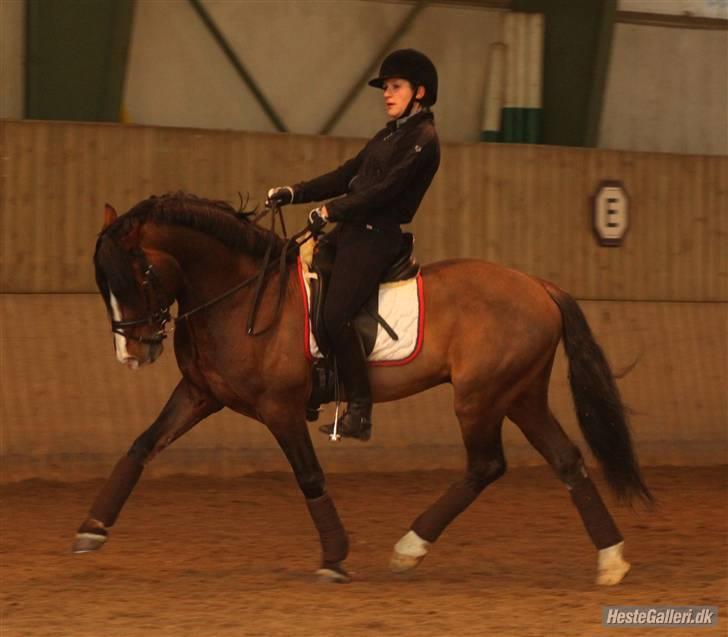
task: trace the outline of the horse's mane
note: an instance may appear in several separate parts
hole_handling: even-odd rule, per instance
[[[281,237],[250,222],[247,217],[253,213],[237,211],[227,202],[207,199],[181,192],[148,197],[137,204],[102,231],[98,238],[94,259],[98,286],[108,301],[108,288],[114,291],[115,297],[128,299],[136,288],[131,262],[132,255],[119,242],[141,224],[149,222],[187,227],[201,232],[217,240],[232,250],[255,257],[262,257],[272,241],[272,256],[279,256],[285,242]]]
[[[237,212],[228,202],[206,199],[182,192],[177,192],[156,196],[152,196],[138,203],[101,233],[115,239],[125,236],[137,224],[149,221],[159,223],[187,227],[204,233],[218,240],[231,249],[255,257],[263,256],[270,241],[274,241],[274,251],[280,251],[284,242],[282,238],[248,221],[244,213]]]

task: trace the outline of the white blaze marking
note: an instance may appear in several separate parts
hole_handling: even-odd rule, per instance
[[[117,360],[122,363],[126,363],[131,357],[126,348],[126,338],[119,334],[114,333],[114,341]],[[110,292],[110,303],[112,311],[112,316],[114,321],[122,321],[122,316],[118,302],[114,295]]]

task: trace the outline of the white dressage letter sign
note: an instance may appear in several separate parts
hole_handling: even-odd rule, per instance
[[[607,181],[601,183],[593,201],[593,219],[595,232],[599,241],[600,245],[612,247],[620,246],[629,225],[629,200],[626,192],[621,182]]]

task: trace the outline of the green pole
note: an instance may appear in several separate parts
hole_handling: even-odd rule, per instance
[[[27,0],[27,16],[26,117],[33,119],[55,119],[85,121],[119,121],[134,7],[134,0]]]

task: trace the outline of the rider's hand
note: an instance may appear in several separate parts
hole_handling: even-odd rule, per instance
[[[294,198],[294,192],[292,187],[288,186],[284,186],[282,187],[275,187],[268,190],[265,204],[269,207],[287,205],[292,203]]]
[[[328,215],[325,207],[323,208],[318,208],[314,209],[309,213],[308,220],[308,230],[315,236],[319,235],[328,222]]]

